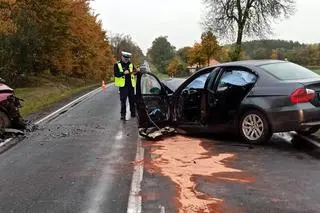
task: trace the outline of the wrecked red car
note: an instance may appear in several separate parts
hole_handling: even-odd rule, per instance
[[[159,130],[152,138],[169,132],[168,126],[190,132],[218,132],[237,133],[244,141],[257,144],[268,141],[273,133],[295,131],[304,135],[312,134],[320,130],[320,76],[306,68],[290,62],[274,60],[252,60],[227,63],[202,69],[186,80],[182,79],[174,79],[167,81],[160,81],[154,74],[147,72],[140,73],[137,78],[136,97],[138,120],[140,131],[140,135],[150,137],[148,129],[155,127]]]
[[[21,100],[15,96],[14,91],[14,90],[5,84],[4,85],[4,80],[0,78],[0,130],[3,129],[10,128],[23,129],[25,126],[24,121],[21,116],[19,110],[21,106]]]

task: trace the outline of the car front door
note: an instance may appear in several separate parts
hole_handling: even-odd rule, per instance
[[[164,124],[166,124],[169,118],[169,111],[168,96],[164,86],[158,78],[153,74],[149,72],[143,72],[138,74],[137,78],[136,91],[136,102],[137,116],[139,128],[147,128],[157,126],[161,126]]]
[[[222,128],[226,124],[232,124],[235,118],[236,113],[242,101],[247,95],[251,90],[255,83],[258,77],[250,70],[246,68],[240,67],[223,67],[218,76],[215,80],[211,79],[208,79],[209,82],[206,89],[207,93],[207,108],[206,119],[208,125],[218,127],[220,124]]]

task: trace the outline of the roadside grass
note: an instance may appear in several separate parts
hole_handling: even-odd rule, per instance
[[[316,69],[318,70],[313,70],[314,72],[320,75],[320,69]]]
[[[64,76],[53,76],[48,74],[46,75],[27,77],[25,85],[29,85],[22,88],[16,88],[15,91],[16,96],[24,100],[23,106],[20,110],[22,116],[27,116],[31,114],[47,107],[59,101],[72,96],[74,94],[85,90],[91,88],[98,87],[99,83],[92,81],[86,81],[81,79],[73,78],[68,78]]]

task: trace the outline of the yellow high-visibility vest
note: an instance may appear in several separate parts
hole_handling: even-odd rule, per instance
[[[121,76],[123,77],[115,77],[115,86],[120,87],[124,87],[125,85],[125,76]],[[133,87],[135,87],[136,83],[135,77],[133,71],[133,65],[131,62],[129,66],[129,70],[131,77],[131,82]],[[117,61],[118,68],[120,73],[123,73],[124,71],[120,61],[118,63]]]

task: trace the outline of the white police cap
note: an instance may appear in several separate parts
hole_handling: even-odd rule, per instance
[[[132,54],[131,53],[122,51],[121,54],[123,57],[130,58],[132,57]]]

